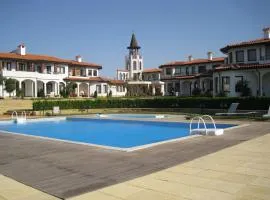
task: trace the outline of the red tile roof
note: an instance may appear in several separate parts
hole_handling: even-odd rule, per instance
[[[167,67],[182,66],[197,64],[202,64],[216,62],[224,62],[225,57],[218,57],[216,58],[211,59],[213,60],[205,59],[195,59],[191,61],[176,61],[164,64],[159,66],[159,68]]]
[[[69,81],[77,81],[82,82],[86,81],[88,82],[92,81],[99,82],[105,82],[107,81],[100,77],[80,77],[70,76],[72,77],[68,77],[64,78],[64,80]]]
[[[262,38],[257,39],[248,41],[245,41],[238,43],[228,45],[220,49],[222,51],[220,52],[227,53],[230,48],[232,48],[241,47],[254,45],[261,44],[269,43],[270,45],[270,39]]]
[[[147,69],[143,70],[143,73],[159,73],[163,70],[156,68],[150,68],[152,69]]]
[[[270,68],[270,63],[266,63],[268,64],[226,64],[220,65],[220,66],[215,68],[215,71],[220,71],[235,70],[252,69],[253,69]]]
[[[128,70],[124,69],[117,69],[117,71],[128,72],[130,72]]]
[[[84,62],[79,62],[71,60],[63,59],[51,56],[44,55],[40,55],[32,54],[21,55],[14,53],[0,53],[0,59],[19,60],[29,61],[36,62],[49,62],[67,64],[72,65],[85,66],[92,67],[100,69],[102,68],[102,66],[97,64]]]
[[[125,81],[121,80],[110,80],[109,83],[113,85],[124,85],[125,83]]]

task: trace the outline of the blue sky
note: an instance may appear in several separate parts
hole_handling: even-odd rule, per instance
[[[115,69],[124,67],[124,56],[128,53],[126,48],[129,44],[132,32],[136,34],[144,59],[145,68],[152,68],[173,60],[186,60],[188,55],[192,54],[194,58],[201,58],[206,57],[206,51],[213,51],[216,56],[222,56],[219,49],[227,44],[240,41],[258,38],[262,37],[262,28],[270,25],[270,0],[165,0],[84,0],[69,1],[59,0],[0,0],[0,7],[0,52],[7,52],[13,50],[18,44],[23,43],[27,46],[27,52],[37,54],[43,54],[72,59],[79,54],[83,57],[83,60],[104,65],[101,74],[107,76],[115,76]]]

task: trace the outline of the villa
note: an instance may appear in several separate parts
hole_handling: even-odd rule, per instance
[[[208,59],[194,59],[191,55],[188,57],[188,61],[176,61],[161,65],[159,68],[162,69],[162,73],[161,80],[165,82],[165,95],[187,96],[191,96],[195,93],[196,89],[200,91],[205,94],[212,95],[213,87],[213,81],[212,79],[213,69],[225,62],[223,57],[213,58],[213,53],[208,51]]]
[[[76,84],[76,89],[75,96],[92,96],[97,89],[98,94],[102,96],[107,95],[107,89],[108,81],[104,81],[99,75],[99,72],[102,68],[102,66],[97,64],[92,63],[82,62],[82,57],[77,55],[75,60],[68,60],[50,56],[30,54],[26,53],[26,45],[19,45],[16,50],[9,53],[0,53],[0,63],[1,75],[7,79],[11,78],[16,80],[18,84],[18,88],[24,92],[23,96],[30,97],[39,97],[39,92],[43,91],[45,96],[55,97],[60,95],[60,91],[65,87],[68,82],[72,82]],[[5,91],[3,85],[0,90],[0,94],[3,98],[9,96],[10,94]],[[16,92],[15,90],[10,96],[15,96]]]
[[[162,73],[161,80],[165,82],[165,95],[188,96],[198,94],[203,94],[211,96],[225,95],[231,97],[242,96],[239,87],[239,83],[243,83],[245,81],[251,92],[250,96],[270,96],[270,88],[266,86],[270,81],[270,28],[263,28],[264,36],[263,38],[232,44],[221,48],[221,52],[227,55],[227,57],[223,57],[213,58],[213,52],[208,52],[208,59],[194,59],[190,55],[187,61],[176,61],[161,65],[159,68],[162,69]]]
[[[241,82],[244,80],[248,82],[248,86],[251,90],[251,96],[270,96],[270,88],[268,85],[270,82],[270,28],[264,28],[263,30],[264,34],[263,38],[228,45],[222,48],[221,47],[221,52],[227,55],[227,58],[225,59],[225,63],[215,68],[213,76],[214,86],[214,96],[218,95],[220,92],[224,92],[231,97],[240,96],[239,88],[237,87],[237,83]]]

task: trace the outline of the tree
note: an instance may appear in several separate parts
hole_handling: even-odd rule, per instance
[[[3,85],[5,84],[6,78],[2,76],[4,75],[0,74],[0,84],[2,88],[2,97],[4,97],[4,90]]]
[[[64,88],[62,88],[64,89],[60,91],[60,95],[65,98],[67,98],[72,95],[73,96],[74,96],[75,90],[77,87],[76,83],[68,82]]]
[[[252,96],[251,95],[251,90],[248,86],[248,81],[246,80],[242,80],[244,81],[238,81],[235,86],[237,92],[240,92],[242,97]]]
[[[11,97],[11,93],[16,89],[16,80],[11,78],[10,78],[6,80],[5,83],[5,89],[9,94],[10,98]]]

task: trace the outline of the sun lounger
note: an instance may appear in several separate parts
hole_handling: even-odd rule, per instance
[[[219,116],[248,116],[257,114],[257,112],[241,112],[243,113],[239,112],[241,113],[236,112],[237,108],[239,104],[240,103],[232,103],[229,108],[227,113],[217,113],[214,115]]]
[[[54,106],[52,111],[52,115],[55,115],[60,114],[60,107],[58,106]]]
[[[214,115],[219,116],[235,115],[236,114],[236,110],[239,104],[240,103],[232,103],[229,108],[227,113],[217,113]]]
[[[269,105],[268,113],[263,115],[262,117],[265,118],[270,118],[270,107]]]

